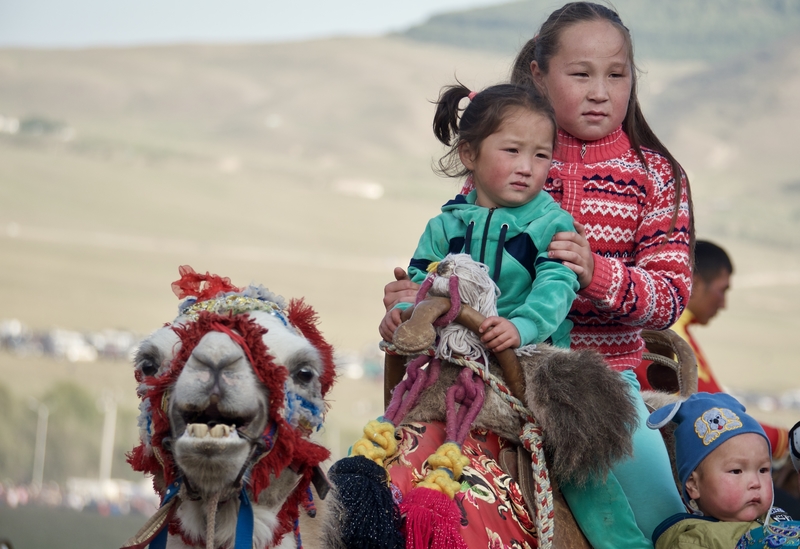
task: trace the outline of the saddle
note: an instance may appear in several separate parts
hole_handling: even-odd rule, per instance
[[[643,358],[651,363],[647,367],[648,381],[657,392],[645,396],[645,401],[655,401],[651,409],[659,407],[676,394],[684,398],[697,390],[697,378],[695,357],[689,345],[671,330],[659,331],[642,331],[647,350]],[[534,514],[536,488],[531,470],[531,454],[523,447],[518,445],[503,449],[498,457],[499,465],[517,482],[530,514]],[[556,527],[554,531],[553,549],[592,549],[575,521],[565,500],[558,489],[555,480],[551,478]],[[513,350],[508,350],[497,357],[509,388],[514,395],[522,400],[524,389],[522,372]],[[404,357],[388,354],[385,358],[384,393],[385,406],[390,402],[394,387],[402,380],[405,373]],[[443,304],[427,309],[424,301],[417,306],[420,318],[424,317],[424,336],[406,332],[407,340],[417,338],[414,343],[421,352],[431,340],[430,323],[447,305]],[[475,331],[484,318],[468,306],[464,305],[457,321]],[[673,473],[677,482],[677,474],[674,468],[674,454],[671,433],[662,431],[673,465]],[[412,309],[404,311],[403,320],[409,320],[412,315]],[[415,323],[410,323],[413,330]]]

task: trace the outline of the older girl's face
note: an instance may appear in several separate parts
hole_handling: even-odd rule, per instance
[[[561,32],[557,53],[550,59],[548,73],[543,73],[535,61],[530,65],[534,80],[545,89],[553,105],[559,127],[573,136],[584,141],[593,141],[608,135],[620,126],[626,115],[633,81],[632,64],[628,45],[622,33],[610,22],[602,20],[574,23]]]

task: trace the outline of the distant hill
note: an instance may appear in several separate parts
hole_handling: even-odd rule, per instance
[[[653,98],[647,112],[652,124],[689,172],[695,176],[692,183],[698,226],[704,232],[800,250],[800,174],[797,169],[796,136],[800,121],[796,98],[800,92],[800,32],[727,61],[713,64],[706,69],[676,80]]]
[[[778,41],[800,28],[800,1],[790,0],[616,0],[613,4],[628,28],[632,29],[638,57],[651,59],[719,61]],[[487,49],[513,55],[526,40],[530,39],[550,12],[562,4],[551,0],[526,0],[491,7],[443,14],[432,17],[427,21],[404,32],[404,36],[415,40],[439,43],[474,49]]]

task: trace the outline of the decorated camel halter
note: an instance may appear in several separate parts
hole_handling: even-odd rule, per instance
[[[213,547],[215,515],[219,498],[240,497],[235,549],[252,548],[253,515],[248,488],[254,499],[270,485],[270,475],[290,466],[302,475],[297,488],[282,506],[277,516],[279,524],[274,536],[275,541],[293,529],[300,545],[297,527],[298,507],[313,508],[309,485],[316,468],[330,455],[326,449],[308,440],[307,435],[321,426],[324,410],[286,389],[287,370],[275,365],[262,338],[267,330],[248,315],[253,311],[262,311],[273,315],[310,341],[319,351],[325,367],[320,377],[323,397],[332,385],[334,375],[331,349],[316,328],[316,313],[301,301],[292,301],[287,309],[282,299],[260,286],[251,286],[243,290],[233,286],[228,278],[196,273],[191,267],[181,266],[181,278],[171,285],[178,298],[186,298],[179,307],[181,323],[171,326],[181,341],[181,346],[165,373],[148,377],[137,371],[137,380],[144,388],[141,407],[147,426],[147,439],[130,453],[128,461],[137,470],[152,474],[161,473],[167,488],[162,495],[162,508],[125,547],[164,547],[168,527],[182,498],[193,498],[192,489],[183,478],[164,442],[171,434],[168,415],[170,391],[196,346],[205,335],[213,331],[227,334],[245,353],[257,377],[274,398],[270,398],[268,413],[269,421],[264,433],[250,433],[239,427],[236,434],[251,441],[252,449],[237,478],[226,494],[219,494],[209,502],[206,541],[207,547]],[[177,535],[178,529],[173,526],[168,529]],[[192,540],[183,539],[185,544],[193,545]]]
[[[520,438],[532,457],[531,466],[537,494],[535,520],[540,547],[547,549],[552,547],[554,514],[552,490],[544,456],[542,430],[532,413],[514,396],[502,380],[489,372],[488,361],[482,348],[478,351],[466,345],[468,357],[454,355],[451,348],[442,352],[442,341],[408,363],[405,379],[396,386],[384,416],[368,423],[364,430],[364,437],[353,446],[350,459],[338,462],[331,470],[331,476],[338,476],[337,483],[344,505],[349,507],[359,519],[343,525],[343,536],[356,546],[370,536],[370,529],[396,532],[395,537],[389,536],[380,547],[396,549],[403,547],[398,513],[405,514],[406,547],[428,547],[432,549],[464,549],[466,545],[457,530],[460,515],[453,498],[460,489],[459,479],[463,469],[470,461],[461,453],[461,447],[483,405],[486,384],[521,417],[523,425]],[[437,381],[442,359],[460,365],[464,368],[446,394],[446,441],[427,461],[432,471],[395,506],[388,488],[392,483],[384,464],[397,450],[395,429],[416,404],[422,392]],[[461,308],[461,300],[458,277],[452,272],[448,282],[450,309],[434,322],[435,326],[449,326],[457,317]],[[432,264],[416,298],[416,306],[429,294],[437,276],[437,264]],[[367,492],[385,506],[383,512],[376,511],[376,504],[368,512],[363,501]],[[395,345],[381,342],[382,349],[389,354],[404,354]],[[369,521],[363,516],[365,512],[373,513]],[[455,346],[465,349],[459,341]]]

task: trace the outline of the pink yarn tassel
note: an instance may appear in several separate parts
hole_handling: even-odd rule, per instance
[[[428,488],[417,487],[409,492],[400,505],[401,513],[406,515],[405,529],[406,549],[467,549],[467,545],[459,532],[461,516],[457,503],[445,494]]]

